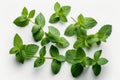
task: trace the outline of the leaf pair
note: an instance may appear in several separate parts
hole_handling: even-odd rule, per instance
[[[96,51],[94,55],[94,63],[92,67],[92,69],[95,75],[98,76],[100,74],[101,70],[101,65],[103,65],[107,63],[108,61],[108,60],[104,58],[100,58],[102,50],[98,50],[100,51]]]
[[[32,31],[33,37],[36,42],[41,40],[43,38],[44,34],[43,28],[45,25],[45,18],[42,13],[39,13],[37,17],[35,19],[35,24],[32,29]]]
[[[61,6],[57,1],[54,6],[54,11],[56,12],[52,14],[49,20],[50,23],[57,23],[58,21],[67,22],[67,16],[69,13],[71,9],[71,7],[69,6],[62,6],[61,8]]]
[[[31,10],[28,14],[28,11],[26,7],[24,7],[22,11],[21,16],[17,17],[14,21],[14,24],[20,27],[24,27],[28,25],[31,18],[33,18],[35,14],[35,10]]]
[[[41,44],[43,46],[49,43],[50,42],[55,43],[58,47],[63,48],[68,47],[69,46],[69,42],[63,37],[60,37],[60,33],[59,30],[52,26],[47,27],[49,28],[49,32],[47,34],[46,32],[46,37],[42,39]]]
[[[50,48],[50,54],[53,59],[51,65],[51,69],[54,74],[57,74],[60,70],[62,65],[62,61],[63,63],[65,61],[65,57],[63,55],[59,55],[59,53],[58,49],[54,46],[52,45]]]
[[[18,34],[16,34],[14,38],[14,46],[12,49],[11,47],[10,54],[15,54],[16,56],[17,61],[23,64],[25,60],[30,59],[33,57],[38,50],[39,47],[37,45],[33,44],[24,45],[22,40]]]
[[[38,56],[34,63],[34,67],[39,67],[43,65],[45,61],[46,48],[45,46],[41,48],[39,52],[39,58]]]

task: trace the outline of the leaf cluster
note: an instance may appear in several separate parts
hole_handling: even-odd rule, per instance
[[[99,31],[97,33],[93,34],[87,34],[87,30],[91,29],[97,25],[97,21],[94,19],[90,17],[84,17],[81,13],[78,17],[78,18],[75,24],[70,24],[66,29],[64,34],[67,36],[71,36],[76,35],[77,37],[77,39],[73,46],[73,47],[77,49],[77,48],[81,47],[82,48],[86,48],[84,47],[88,48],[92,48],[90,47],[94,44],[100,45],[101,42],[106,42],[106,40],[110,35],[112,31],[112,26],[108,24],[105,25],[101,27]]]
[[[95,75],[98,76],[100,74],[101,70],[101,65],[103,65],[107,63],[108,61],[108,60],[104,58],[100,58],[102,50],[99,50],[94,53],[94,58],[93,59],[87,56],[86,55],[85,51],[81,48],[80,47],[77,49],[73,49],[69,50],[66,52],[66,56],[64,57],[66,57],[66,61],[71,64],[72,64],[71,68],[71,72],[73,77],[77,77],[83,72],[86,67],[92,66],[92,69]]]
[[[69,6],[61,6],[57,1],[54,6],[54,9],[55,13],[53,13],[50,17],[49,22],[52,23],[57,23],[59,21],[63,22],[67,22],[68,20],[67,21],[67,16],[69,13],[71,9],[71,7]]]

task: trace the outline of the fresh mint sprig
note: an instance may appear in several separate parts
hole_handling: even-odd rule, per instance
[[[63,37],[60,37],[60,33],[58,29],[52,26],[50,26],[48,27],[49,31],[50,32],[46,33],[46,37],[42,39],[41,44],[43,46],[49,43],[50,42],[54,43],[60,48],[65,48],[69,46],[69,42]]]
[[[78,50],[74,49],[68,50],[66,53],[66,61],[71,64],[72,64],[71,68],[71,72],[73,77],[78,77],[83,71],[86,67],[88,67],[92,66],[92,69],[95,75],[98,76],[100,74],[101,70],[101,65],[103,65],[107,63],[109,61],[105,58],[100,58],[100,57],[102,50],[99,50],[95,52],[94,57],[93,59],[87,56],[86,55],[85,51],[81,48],[76,49]]]
[[[101,42],[105,42],[106,40],[110,35],[112,31],[112,25],[107,24],[101,27],[99,31],[97,33],[93,34],[87,34],[87,30],[90,29],[91,29],[97,25],[97,21],[94,19],[90,17],[84,17],[81,13],[78,17],[77,21],[76,21],[72,18],[75,22],[75,24],[70,24],[66,29],[64,34],[67,36],[71,36],[76,35],[77,37],[77,39],[73,46],[75,48],[82,47],[82,48],[86,47],[87,48],[91,48],[92,45],[96,43],[97,44],[99,45]]]
[[[21,16],[17,17],[14,21],[14,24],[19,27],[26,27],[30,22],[34,24],[32,29],[32,33],[33,37],[36,42],[40,41],[44,35],[43,27],[45,26],[45,18],[43,14],[41,13],[39,13],[35,19],[34,23],[31,19],[34,17],[35,13],[35,10],[31,10],[28,14],[28,10],[25,6],[22,11],[22,12]]]
[[[56,12],[52,14],[49,20],[50,23],[57,23],[59,21],[63,22],[67,22],[67,16],[69,13],[71,9],[71,7],[69,6],[62,6],[61,8],[61,6],[57,1],[54,6],[54,11]]]
[[[23,42],[21,38],[17,33],[14,38],[14,46],[12,49],[11,47],[10,54],[15,54],[16,58],[17,61],[23,64],[25,60],[31,59],[36,53],[37,52],[39,47],[37,45],[33,44],[29,44],[27,45],[23,44]]]

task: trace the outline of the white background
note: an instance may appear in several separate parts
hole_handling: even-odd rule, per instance
[[[0,80],[119,80],[120,78],[120,48],[120,36],[119,38],[120,32],[120,2],[119,0],[0,0]],[[85,16],[89,16],[94,18],[98,21],[98,25],[93,29],[88,32],[93,33],[97,31],[102,25],[107,24],[112,24],[113,26],[113,30],[111,36],[108,38],[107,43],[101,43],[103,44],[99,47],[95,47],[88,51],[87,55],[91,56],[92,57],[94,52],[99,49],[103,49],[103,53],[102,56],[107,58],[110,62],[108,64],[103,66],[101,74],[97,77],[94,76],[91,67],[85,70],[82,75],[77,78],[73,78],[70,72],[70,64],[69,64],[65,62],[62,66],[61,70],[58,75],[53,75],[51,71],[50,66],[51,60],[47,60],[43,66],[39,68],[35,69],[33,67],[34,59],[31,60],[26,62],[23,65],[16,62],[15,57],[14,55],[10,55],[9,53],[9,49],[13,46],[13,39],[15,34],[18,33],[22,38],[25,44],[31,43],[35,43],[32,37],[31,30],[33,24],[28,25],[27,27],[23,28],[16,27],[13,23],[13,21],[16,17],[20,15],[22,9],[25,5],[29,10],[34,9],[35,9],[37,13],[42,12],[44,15],[46,19],[46,25],[44,29],[46,31],[48,30],[48,26],[53,24],[48,24],[48,22],[50,15],[54,12],[53,8],[54,4],[56,1],[60,2],[61,5],[69,5],[73,8],[72,9],[68,17],[68,23],[62,23],[54,24],[52,25],[54,26],[60,30],[61,34],[62,37],[66,28],[70,23],[74,23],[71,19],[70,17],[78,18],[76,17],[81,13]],[[75,37],[66,37],[70,42],[71,46],[67,48],[67,49],[71,49],[72,47],[73,42],[75,41]],[[64,55],[65,55],[65,53],[66,49],[60,49],[60,53]],[[48,50],[50,46],[50,43],[47,47]],[[40,41],[36,44],[40,45]],[[47,53],[47,56],[49,56],[49,53]]]

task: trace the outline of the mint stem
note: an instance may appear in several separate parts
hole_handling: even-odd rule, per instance
[[[36,23],[35,23],[31,20],[29,20],[30,22],[36,25]]]
[[[75,22],[77,22],[72,16],[71,19]]]
[[[53,57],[43,57],[46,59],[56,59]],[[39,58],[39,56],[33,56],[33,58]]]

